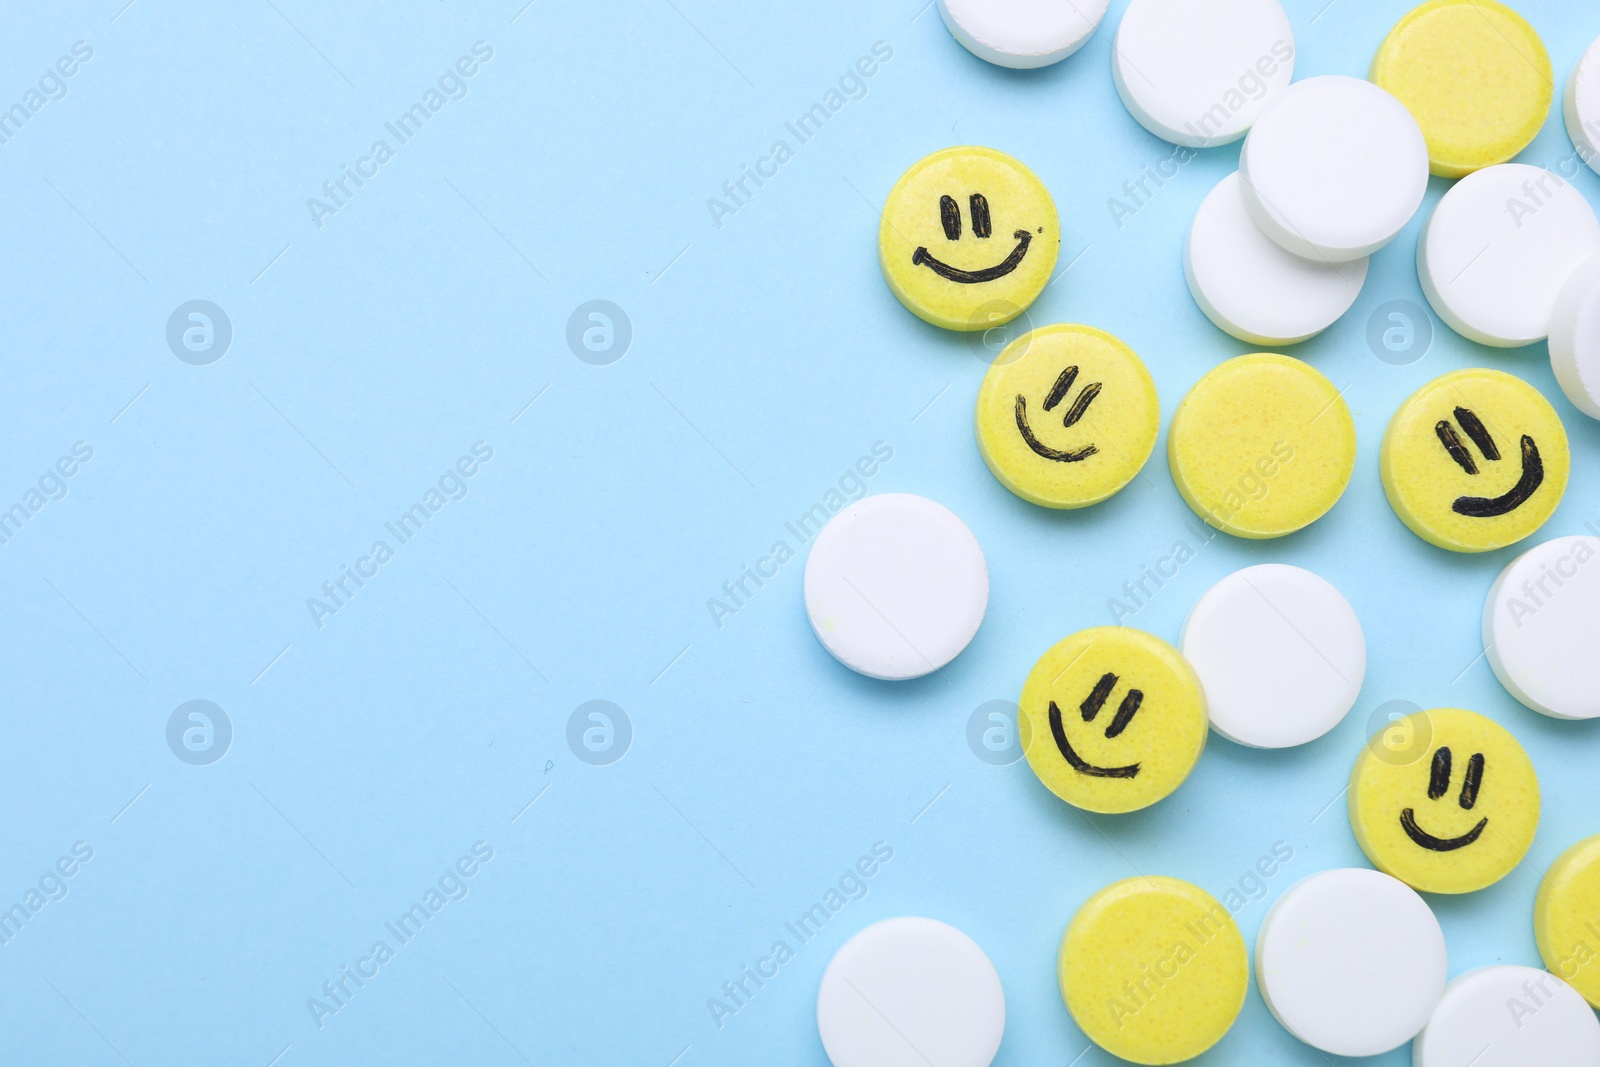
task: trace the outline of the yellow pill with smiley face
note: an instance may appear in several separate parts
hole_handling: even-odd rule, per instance
[[[1487,369],[1467,369],[1446,374],[1423,386],[1400,406],[1385,432],[1380,453],[1380,477],[1393,511],[1414,533],[1438,547],[1465,553],[1490,551],[1517,542],[1537,530],[1554,513],[1564,493],[1570,469],[1569,441],[1557,412],[1535,388],[1508,373]]]
[[[1121,627],[1098,627],[1074,633],[1048,650],[1029,673],[1019,703],[1019,733],[1029,764],[1044,785],[1062,799],[1082,809],[1100,813],[1119,813],[1142,809],[1170,795],[1189,775],[1204,749],[1209,727],[1206,702],[1198,675],[1175,647],[1145,632]]]
[[[1229,534],[1250,539],[1276,538],[1295,532],[1321,517],[1338,501],[1350,479],[1356,458],[1356,434],[1352,416],[1338,389],[1324,375],[1298,359],[1272,354],[1251,354],[1231,359],[1210,371],[1190,390],[1173,416],[1168,439],[1169,464],[1175,484],[1186,503],[1209,524]]]
[[[1556,859],[1541,882],[1534,905],[1534,929],[1537,946],[1547,968],[1578,991],[1592,1005],[1600,1009],[1600,834],[1574,844]]]
[[[953,147],[930,154],[910,167],[891,190],[882,213],[879,236],[880,265],[892,292],[909,310],[934,326],[961,331],[985,330],[1010,321],[1032,304],[1049,280],[1058,255],[1061,237],[1057,211],[1047,188],[1031,170],[1009,155],[984,147]]]
[[[1472,892],[1496,883],[1518,864],[1532,845],[1540,814],[1540,790],[1534,768],[1524,749],[1506,729],[1480,714],[1461,709],[1445,708],[1417,712],[1394,724],[1418,742],[1397,750],[1372,741],[1356,760],[1348,792],[1349,816],[1357,842],[1376,868],[1420,891],[1453,894]]]
[[[1136,475],[1151,454],[1160,428],[1159,402],[1153,379],[1135,352],[1114,336],[1086,325],[1056,325],[1033,330],[1008,344],[988,371],[977,395],[975,422],[980,453],[994,476],[1015,494],[1035,504],[1053,508],[1078,508],[1097,503],[1116,493]]]

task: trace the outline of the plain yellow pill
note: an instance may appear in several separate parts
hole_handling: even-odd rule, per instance
[[[1138,473],[1152,452],[1159,430],[1160,415],[1157,391],[1148,370],[1133,350],[1109,333],[1084,325],[1054,325],[1027,332],[1005,348],[988,371],[977,395],[975,418],[980,454],[996,478],[1015,494],[1033,503],[1052,508],[1078,508],[1097,503],[1116,493]]]
[[[1447,894],[1469,893],[1496,883],[1519,863],[1532,844],[1540,816],[1540,790],[1534,768],[1524,749],[1508,731],[1483,715],[1461,709],[1445,708],[1417,712],[1392,725],[1415,741],[1397,749],[1372,740],[1356,760],[1348,792],[1349,817],[1357,842],[1376,868],[1420,891]]]
[[[1044,785],[1062,799],[1082,809],[1102,813],[1121,813],[1145,808],[1172,793],[1189,775],[1203,750],[1209,726],[1205,697],[1197,674],[1175,647],[1143,631],[1120,627],[1098,627],[1075,633],[1049,649],[1029,673],[1019,703],[1019,733],[1029,764]]]
[[[1322,516],[1336,503],[1348,484],[1356,458],[1356,435],[1352,416],[1338,389],[1323,375],[1300,360],[1273,354],[1252,354],[1229,360],[1202,377],[1180,404],[1172,420],[1168,440],[1169,466],[1181,497],[1209,524],[1227,533],[1250,539],[1274,538],[1296,532]]]
[[[1534,927],[1537,946],[1547,968],[1574,988],[1596,1007],[1600,1007],[1600,834],[1572,845],[1554,861],[1540,885],[1534,907]]]
[[[1510,374],[1491,369],[1467,369],[1446,374],[1425,385],[1400,406],[1385,432],[1380,453],[1380,477],[1393,511],[1413,532],[1434,545],[1457,552],[1483,552],[1509,545],[1536,531],[1554,513],[1564,493],[1571,464],[1567,436],[1556,411],[1536,389]]]
[[[1075,915],[1063,939],[1057,963],[1062,996],[1075,1022],[1092,1041],[1111,1054],[1138,1064],[1161,1065],[1178,1063],[1196,1057],[1220,1041],[1239,1015],[1247,992],[1249,967],[1243,936],[1226,907],[1200,888],[1172,877],[1136,877],[1100,889]]]
[[[1511,159],[1532,141],[1547,118],[1552,101],[1553,77],[1549,56],[1536,30],[1514,10],[1494,0],[1431,0],[1405,15],[1381,45],[1370,70],[1370,79],[1406,104],[1424,133],[1432,174],[1453,179]]]
[[[1046,285],[1058,255],[1061,237],[1057,211],[1048,190],[1031,170],[1005,153],[982,147],[953,147],[936,152],[915,163],[898,181],[887,198],[880,223],[879,250],[882,271],[894,295],[912,312],[938,327],[964,331],[985,330],[1009,321],[1029,307]]]

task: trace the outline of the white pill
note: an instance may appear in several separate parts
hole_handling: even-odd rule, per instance
[[[1588,719],[1600,717],[1600,584],[1600,538],[1571,536],[1550,540],[1521,553],[1504,568],[1491,587],[1483,613],[1482,633],[1490,664],[1504,688],[1532,710],[1560,719]]]
[[[857,933],[838,950],[823,975],[817,1001],[817,1020],[824,1050],[835,1067],[988,1067],[998,1051],[1005,1025],[1005,1001],[998,973],[982,949],[965,932],[928,918],[904,917],[881,921]]]
[[[1220,329],[1241,340],[1258,345],[1277,346],[1297,343],[1320,333],[1348,311],[1358,297],[1368,272],[1368,258],[1338,264],[1305,259],[1290,253],[1266,237],[1250,217],[1243,200],[1239,175],[1235,172],[1217,185],[1200,206],[1185,245],[1184,266],[1190,292],[1203,313]]]
[[[1113,49],[1113,79],[1118,92],[1130,114],[1151,133],[1173,143],[1194,148],[1229,144],[1245,134],[1274,96],[1290,84],[1294,67],[1294,36],[1287,16],[1277,0],[1132,0],[1120,22]]]
[[[1417,1036],[1413,1049],[1413,1067],[1591,1067],[1600,1063],[1600,1021],[1581,995],[1554,974],[1527,966],[1505,965],[1474,969],[1452,980],[1426,1028]]]
[[[1392,877],[1370,869],[1345,868],[1316,873],[1293,886],[1267,911],[1256,942],[1257,981],[1264,1000],[1278,1021],[1297,1038],[1325,1052],[1343,1056],[1374,1056],[1399,1047],[1423,1029],[1446,987],[1447,957],[1443,931],[1426,902],[1413,890]]]
[[[1363,632],[1353,608],[1333,585],[1310,571],[1283,564],[1261,564],[1232,573],[1208,590],[1193,607],[1180,637],[1182,652],[1201,678],[1213,729],[1233,742],[1259,748],[1283,748],[1303,744],[1324,735],[1342,720],[1356,701],[1365,675],[1366,649]]]
[[[1419,281],[1432,307],[1449,326],[1471,340],[1497,347],[1525,346],[1545,339],[1550,332],[1554,307],[1564,285],[1585,261],[1600,252],[1600,222],[1583,196],[1554,173],[1525,164],[1500,164],[1467,175],[1445,193],[1419,236],[1417,254]]]
[[[948,30],[965,48],[986,61],[1009,68],[1032,69],[1056,63],[1079,50],[1093,34],[1105,14],[1109,0],[938,0],[938,8]]]
[[[1600,420],[1600,255],[1589,260],[1576,271],[1561,290],[1552,311],[1549,338],[1549,350],[1553,370],[1559,385],[1572,404],[1585,414]]]
[[[1581,57],[1568,81],[1564,99],[1564,110],[1567,129],[1580,157],[1592,168],[1600,173],[1600,39],[1597,39]]]
[[[1346,262],[1367,256],[1389,243],[1410,220],[1423,200],[1429,176],[1429,155],[1421,129],[1406,107],[1388,92],[1370,82],[1347,76],[1330,75],[1310,78],[1289,86],[1266,108],[1247,137],[1239,160],[1246,204],[1254,220],[1271,239],[1298,256],[1331,262]]]
[[[804,600],[812,627],[826,649],[849,668],[868,676],[889,681],[915,678],[941,669],[966,647],[976,633],[986,611],[989,586],[985,558],[975,537],[956,515],[931,499],[909,494],[881,494],[850,503],[829,521],[812,543],[804,575]]]

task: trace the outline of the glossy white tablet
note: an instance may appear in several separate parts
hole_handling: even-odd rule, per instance
[[[1600,1021],[1583,997],[1554,974],[1527,966],[1505,965],[1477,968],[1452,980],[1426,1027],[1413,1045],[1413,1067],[1593,1067],[1600,1062]]]
[[[1564,113],[1567,129],[1580,158],[1596,171],[1600,173],[1600,39],[1596,39],[1585,52],[1576,65],[1568,81],[1564,97]]]
[[[938,8],[948,30],[964,47],[985,61],[1010,68],[1031,69],[1056,63],[1077,51],[1089,40],[1106,12],[1109,0],[938,0]]]
[[[1600,538],[1570,535],[1544,542],[1520,554],[1505,567],[1490,588],[1482,620],[1483,638],[1491,667],[1508,692],[1533,710],[1561,719],[1600,718]]]
[[[1600,418],[1600,255],[1591,258],[1576,270],[1562,288],[1552,309],[1549,338],[1549,350],[1553,372],[1563,392],[1574,406],[1591,418]]]

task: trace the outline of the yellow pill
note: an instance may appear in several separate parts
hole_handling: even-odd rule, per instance
[[[1380,452],[1380,477],[1392,509],[1414,533],[1438,547],[1471,554],[1496,549],[1523,539],[1543,525],[1559,505],[1568,480],[1570,457],[1566,433],[1554,408],[1536,389],[1510,374],[1490,369],[1468,369],[1445,374],[1422,387],[1400,406],[1386,430]]]
[[[1036,175],[1016,159],[989,147],[954,147],[935,152],[914,164],[898,181],[887,198],[880,223],[879,250],[882,271],[894,295],[912,312],[938,327],[964,331],[985,330],[1009,321],[1029,307],[1046,285],[1058,255],[1061,237],[1057,211],[1048,191]]]
[[[988,371],[977,396],[975,420],[980,453],[994,476],[1015,494],[1033,503],[1052,508],[1078,508],[1097,503],[1116,493],[1138,473],[1153,450],[1160,423],[1159,401],[1153,379],[1135,352],[1113,335],[1084,325],[1054,325],[1027,332],[1005,348]]]
[[[1205,697],[1197,674],[1175,647],[1143,631],[1119,627],[1100,627],[1081,631],[1059,642],[1042,656],[1027,677],[1019,703],[1019,735],[1030,766],[1044,785],[1062,799],[1084,810],[1117,814],[1145,808],[1172,793],[1191,772],[1204,748],[1209,726]]]
[[[1419,891],[1447,894],[1469,893],[1496,883],[1519,863],[1533,842],[1540,815],[1540,791],[1536,773],[1524,749],[1506,729],[1480,714],[1460,709],[1444,708],[1415,712],[1399,723],[1385,725],[1404,731],[1418,742],[1392,749],[1375,737],[1356,760],[1347,794],[1350,819],[1358,844],[1377,868]]]
[[[1572,845],[1554,861],[1540,885],[1534,907],[1534,927],[1537,946],[1547,968],[1574,988],[1596,1007],[1600,1007],[1600,834]]]
[[[1406,104],[1424,133],[1432,174],[1453,179],[1511,159],[1533,140],[1548,116],[1553,94],[1553,73],[1548,53],[1535,29],[1512,9],[1494,0],[1429,0],[1403,17],[1380,47],[1371,68],[1370,79]]]
[[[1178,1063],[1196,1057],[1220,1041],[1238,1017],[1247,992],[1249,967],[1243,936],[1226,907],[1200,888],[1173,877],[1136,877],[1104,887],[1079,909],[1063,938],[1058,959],[1058,975],[1063,998],[1075,1022],[1094,1043],[1113,1055],[1138,1064],[1161,1065]]]
[[[1169,463],[1175,484],[1186,503],[1212,526],[1236,536],[1254,539],[1278,538],[1301,529],[1322,516],[1337,502],[1348,484],[1357,454],[1353,417],[1339,392],[1326,377],[1300,360],[1273,354],[1252,354],[1226,361],[1199,380],[1180,404],[1172,420],[1168,440]]]

